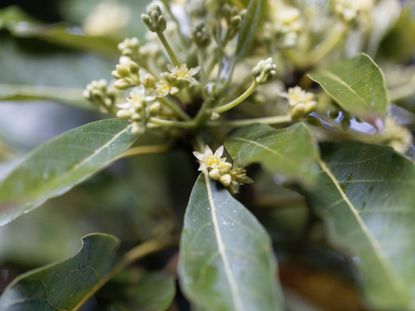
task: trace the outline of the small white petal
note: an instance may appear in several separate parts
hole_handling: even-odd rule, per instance
[[[219,157],[221,157],[223,154],[224,150],[224,146],[223,145],[221,146],[215,151],[214,156]]]

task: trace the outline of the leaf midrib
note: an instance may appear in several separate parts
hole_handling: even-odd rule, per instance
[[[41,189],[46,189],[48,192],[53,194],[45,196],[49,198],[53,197],[56,190],[56,185],[62,180],[66,178],[71,174],[94,158],[122,135],[128,131],[131,126],[129,124],[126,128],[115,135],[104,144],[88,156],[77,163],[74,164],[73,167],[68,170],[63,174],[61,174],[51,179],[47,182],[46,186],[41,186],[29,192],[22,201],[26,201],[35,199],[40,196],[38,196],[38,192],[43,190]],[[104,166],[112,160],[103,163],[103,167]],[[6,179],[3,181],[7,181],[7,177]],[[65,189],[66,191],[70,189]],[[80,179],[83,180],[83,178]]]
[[[390,281],[394,288],[396,288],[398,292],[402,293],[405,292],[405,287],[389,265],[381,247],[378,243],[376,239],[372,237],[371,233],[362,219],[357,209],[350,200],[346,193],[343,190],[337,180],[337,179],[323,160],[317,160],[323,172],[327,175],[334,185],[344,201],[349,207],[352,213],[364,234],[365,234],[379,262],[383,267],[388,276]]]
[[[231,291],[232,297],[236,310],[244,310],[238,287],[231,271],[226,253],[225,247],[221,235],[217,217],[216,212],[216,208],[213,197],[212,192],[210,181],[208,175],[205,173],[203,173],[207,190],[208,198],[212,220],[214,226],[214,230],[219,252],[224,267],[224,271]]]
[[[324,69],[320,69],[320,72],[325,75],[337,82],[346,88],[351,92],[363,102],[363,104],[367,105],[367,101],[363,98],[352,88],[340,77],[337,75],[329,71]],[[327,90],[326,90],[327,92],[329,91]],[[323,87],[325,88],[324,85]],[[335,96],[334,94],[333,96]]]

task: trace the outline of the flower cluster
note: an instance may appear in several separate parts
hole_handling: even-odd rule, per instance
[[[119,118],[128,120],[132,125],[132,134],[142,134],[146,129],[151,117],[173,118],[173,113],[169,109],[161,105],[158,101],[154,100],[150,101],[145,95],[144,87],[138,87],[132,91],[125,102],[117,105],[119,109],[115,115]]]
[[[114,84],[115,87],[121,90],[127,89],[133,87],[138,86],[140,83],[139,67],[138,64],[126,56],[121,56],[119,62],[120,63],[116,65],[116,69],[111,73],[116,80]]]
[[[299,35],[303,28],[303,23],[301,17],[301,12],[297,8],[286,6],[285,5],[277,8],[276,7],[275,14],[273,17],[273,21],[267,24],[268,32],[275,33],[283,47],[291,47],[296,45],[298,40]]]
[[[296,86],[288,89],[288,93],[285,94],[285,96],[288,100],[288,103],[291,108],[291,116],[293,119],[300,118],[316,110],[317,104],[313,93],[304,91],[300,86]]]
[[[200,165],[198,169],[206,174],[212,179],[221,183],[223,186],[228,188],[234,193],[238,192],[240,185],[252,182],[251,179],[246,176],[246,170],[234,163],[233,166],[231,163],[227,162],[225,157],[223,157],[224,147],[220,146],[214,153],[209,146],[205,146],[203,153],[199,152],[193,152],[194,156],[198,159]]]
[[[83,93],[83,96],[99,108],[101,112],[106,113],[111,113],[115,110],[116,95],[115,91],[109,86],[106,80],[100,79],[102,80],[96,80],[91,82],[86,88]]]
[[[253,68],[252,72],[254,76],[255,80],[258,85],[264,84],[271,80],[276,74],[276,66],[273,62],[272,58],[267,58],[267,59],[259,61],[255,67]]]
[[[358,13],[358,8],[359,10],[358,3],[354,0],[336,0],[334,6],[334,10],[337,15],[343,20],[346,22],[350,22],[354,20],[357,17]]]
[[[137,60],[139,58],[140,54],[140,43],[138,39],[134,37],[132,38],[127,38],[118,44],[118,49],[121,53],[122,56],[126,56],[133,60]]]
[[[153,3],[148,7],[147,12],[142,14],[141,16],[142,20],[147,27],[151,32],[162,32],[166,29],[167,23],[167,22],[162,13],[161,9],[159,5],[155,3]]]
[[[360,13],[368,12],[373,6],[373,0],[334,0],[334,11],[336,15],[340,17],[344,22],[348,23],[353,22],[357,18]]]
[[[223,17],[227,26],[226,36],[225,34],[224,42],[226,42],[230,40],[235,37],[240,28],[243,19],[246,13],[246,10],[239,10],[237,7],[226,4],[222,7],[221,12],[221,14]]]
[[[175,66],[169,65],[167,67],[169,71],[161,74],[161,79],[158,83],[156,88],[158,96],[166,96],[169,94],[175,94],[185,87],[190,86],[197,85],[198,83],[194,76],[199,72],[199,67],[191,68],[189,69],[185,63],[179,66]]]

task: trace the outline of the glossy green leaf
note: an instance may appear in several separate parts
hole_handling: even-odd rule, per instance
[[[29,154],[25,160],[0,183],[0,225],[3,225],[39,206],[49,199],[60,195],[66,192],[76,185],[108,165],[135,142],[136,137],[130,133],[130,127],[127,122],[114,119],[109,119],[91,123],[68,132],[40,146]]]
[[[81,250],[73,257],[62,262],[31,271],[19,277],[9,285],[0,298],[0,309],[3,311],[44,311],[67,310],[77,310],[106,280],[113,268],[116,260],[116,256],[115,252],[119,243],[117,239],[110,235],[102,234],[93,234],[85,236],[82,240],[83,244]]]
[[[361,54],[353,58],[341,60],[324,69],[320,68],[310,74],[310,78],[320,84],[325,91],[329,95],[346,111],[358,117],[368,120],[378,117],[384,117],[388,108],[389,100],[384,77],[382,72],[375,62],[366,54]]]
[[[247,11],[242,23],[239,33],[236,53],[238,58],[245,56],[251,47],[261,23],[264,19],[265,11],[266,13],[267,1],[265,0],[251,0],[248,6]]]
[[[415,165],[388,147],[369,145],[358,143],[345,143],[324,145],[318,191],[308,193],[308,199],[312,206],[324,219],[330,240],[349,254],[360,273],[360,279],[368,300],[380,310],[415,310],[415,245],[412,238],[415,234]]]
[[[230,195],[228,191],[217,185],[203,174],[198,179],[192,191],[186,212],[180,247],[180,254],[179,273],[183,290],[192,302],[204,309],[212,311],[219,310],[263,310],[282,310],[282,300],[276,278],[276,266],[272,251],[270,238],[265,230],[251,213]]]
[[[225,145],[234,160],[244,166],[254,163],[260,163],[269,171],[274,174],[281,174],[284,178],[295,179],[310,184],[315,180],[318,172],[318,168],[316,161],[318,158],[318,148],[306,125],[302,123],[298,123],[287,128],[278,130],[266,125],[255,125],[240,129],[226,141]]]

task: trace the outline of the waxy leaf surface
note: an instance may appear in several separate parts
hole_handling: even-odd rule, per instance
[[[116,251],[119,243],[117,239],[110,235],[102,234],[92,234],[84,237],[81,250],[73,257],[62,262],[31,271],[20,276],[8,286],[0,298],[0,310],[5,311],[43,311],[76,310],[106,281],[106,278],[113,268],[116,260]]]
[[[324,69],[320,68],[310,74],[310,78],[320,84],[325,91],[335,101],[346,111],[358,117],[368,120],[378,117],[384,117],[387,111],[389,102],[388,94],[383,73],[374,61],[367,54],[361,54],[353,58],[341,60]]]
[[[136,139],[135,135],[130,133],[130,128],[127,122],[114,119],[107,119],[101,121],[93,122],[65,133],[40,146],[29,154],[23,162],[0,183],[0,225],[3,225],[39,206],[49,199],[63,194],[79,183],[107,166],[132,145]]]
[[[388,147],[369,145],[358,143],[324,144],[318,190],[307,194],[308,201],[321,216],[326,224],[327,232],[331,241],[350,255],[361,276],[362,287],[369,301],[381,310],[415,310],[415,245],[413,241],[415,234],[415,168],[414,164]]]
[[[287,128],[281,129],[275,129],[266,125],[255,125],[240,129],[226,141],[225,146],[235,161],[244,166],[254,163],[260,163],[266,169],[274,174],[279,174],[288,179],[296,179],[311,185],[315,179],[318,172],[318,167],[316,163],[318,156],[318,150],[317,145],[304,123],[299,123]]]
[[[282,300],[276,276],[276,264],[272,251],[270,238],[265,230],[251,213],[240,203],[234,199],[226,189],[218,186],[202,173],[193,188],[186,212],[181,242],[180,261],[179,268],[182,288],[190,300],[196,305],[204,309],[212,311],[221,310],[234,310],[241,311],[256,310],[271,311],[282,310]]]

